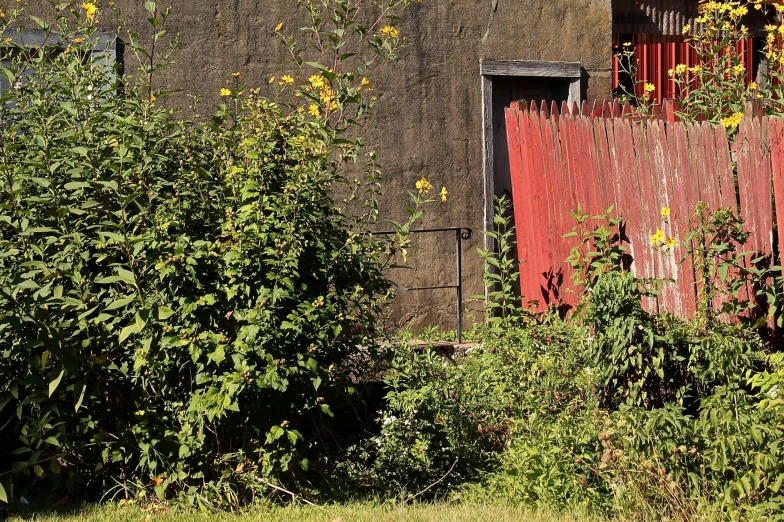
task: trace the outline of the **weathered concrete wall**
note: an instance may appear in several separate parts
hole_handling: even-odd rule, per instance
[[[423,174],[437,187],[446,186],[450,195],[448,203],[431,206],[422,222],[422,226],[471,226],[475,232],[473,240],[465,244],[464,275],[467,285],[465,296],[483,294],[481,261],[475,251],[481,245],[484,202],[482,115],[482,92],[479,59],[520,59],[581,62],[588,76],[587,98],[604,99],[610,95],[611,43],[611,0],[425,0],[411,8],[399,25],[409,44],[399,63],[386,67],[374,82],[380,99],[366,140],[374,146],[384,167],[384,197],[381,203],[383,215],[398,220],[405,212],[408,191]],[[165,70],[158,79],[169,87],[203,95],[206,103],[215,103],[228,74],[241,70],[249,84],[266,85],[267,77],[290,71],[287,50],[275,42],[272,29],[280,21],[291,21],[297,8],[297,0],[172,0],[171,32],[180,32],[182,45],[176,56],[177,64]],[[452,284],[454,272],[453,235],[421,238],[420,249],[411,254],[411,270],[401,278],[401,284]],[[402,295],[399,309],[424,311],[416,322],[452,324],[454,309],[453,291],[441,291]],[[133,26],[143,29],[145,17],[142,0],[115,0]],[[46,17],[49,9],[45,0],[29,0],[28,13]],[[107,30],[115,25],[103,0],[99,0],[102,24]],[[3,10],[18,4],[13,0],[0,0]],[[472,303],[472,308],[481,309],[481,303]],[[128,68],[134,59],[127,57]]]

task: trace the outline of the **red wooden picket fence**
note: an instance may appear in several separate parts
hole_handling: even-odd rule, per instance
[[[571,290],[572,269],[565,261],[578,238],[565,236],[577,223],[570,213],[581,205],[584,212],[595,216],[613,205],[615,215],[623,217],[627,246],[634,260],[631,268],[638,277],[669,279],[658,298],[647,298],[644,307],[650,311],[668,311],[685,318],[694,315],[697,291],[694,270],[689,262],[680,263],[685,254],[680,244],[668,252],[653,248],[650,236],[658,229],[681,241],[689,233],[689,218],[696,203],[704,200],[711,210],[739,207],[750,235],[744,249],[770,256],[774,245],[773,192],[784,195],[784,120],[765,117],[744,117],[731,144],[724,127],[703,123],[686,124],[676,120],[674,107],[666,102],[657,118],[642,121],[630,108],[611,103],[576,106],[517,103],[506,109],[506,118],[518,253],[521,262],[520,291],[528,302],[542,310],[550,304],[574,305],[578,297]],[[779,219],[784,219],[784,196],[775,202]],[[784,245],[784,226],[778,226],[779,246]],[[665,206],[672,212],[666,220],[660,213]],[[734,177],[733,160],[737,165],[737,188]]]

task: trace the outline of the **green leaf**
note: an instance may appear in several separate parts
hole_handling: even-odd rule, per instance
[[[285,432],[285,430],[279,426],[275,425],[277,426],[273,426],[270,430],[270,435],[272,440],[277,440],[281,437],[282,437]]]
[[[51,436],[46,438],[43,441],[51,445],[59,447],[62,445],[60,443],[55,437]]]
[[[46,31],[48,28],[48,24],[41,19],[41,18],[34,16],[30,16],[30,20],[31,18],[35,23],[37,25],[43,30]]]
[[[63,369],[56,378],[49,383],[48,390],[48,394],[50,398],[56,390],[60,383],[63,377],[64,373],[64,369]]]
[[[86,182],[69,182],[64,185],[65,190],[76,190],[84,188],[89,188],[90,184]]]
[[[13,396],[9,393],[4,393],[0,398],[0,413],[4,408],[8,403],[9,403]]]
[[[86,381],[81,381],[75,385],[73,392],[74,401],[75,405],[75,411],[78,411],[84,399],[86,390]]]
[[[120,334],[119,338],[119,342],[125,341],[129,336],[133,334],[138,333],[139,329],[139,324],[135,322],[123,328]]]
[[[728,274],[729,265],[725,263],[723,263],[718,266],[718,272],[720,279],[722,282],[726,282]]]
[[[6,504],[8,504],[8,499],[5,488],[4,487],[1,481],[0,483],[0,502],[2,502]]]
[[[158,309],[158,319],[161,320],[165,320],[175,314],[175,312],[169,308],[165,306],[159,306]]]
[[[113,310],[124,307],[132,303],[135,299],[134,295],[126,298],[118,299],[109,304],[104,310],[107,311]]]
[[[779,474],[779,475],[774,484],[771,485],[771,490],[776,493],[781,489],[782,484],[784,481],[784,474]]]
[[[136,284],[136,278],[133,272],[122,268],[118,268],[117,273],[120,280],[132,286]]]
[[[328,71],[328,68],[324,65],[320,63],[316,62],[305,62],[305,66],[306,65],[324,72]]]

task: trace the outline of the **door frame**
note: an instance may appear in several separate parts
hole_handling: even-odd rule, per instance
[[[493,159],[494,140],[493,131],[493,77],[534,77],[560,78],[569,81],[568,102],[570,106],[581,101],[582,77],[582,68],[580,62],[563,62],[520,60],[496,60],[484,59],[479,61],[482,86],[483,138],[484,217],[483,228],[488,231],[493,229],[494,209],[493,201],[495,191]],[[494,245],[492,238],[485,235],[484,248],[493,251]]]

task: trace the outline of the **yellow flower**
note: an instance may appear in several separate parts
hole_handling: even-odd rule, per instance
[[[651,241],[652,245],[657,247],[661,245],[665,240],[664,232],[660,229],[656,229],[658,230],[651,236]]]
[[[81,7],[85,10],[86,15],[89,20],[93,19],[97,10],[97,6],[94,4],[90,2],[84,2]]]
[[[387,37],[396,38],[399,36],[399,30],[392,26],[388,25],[383,27],[382,27],[380,31],[382,35]]]
[[[631,47],[632,45],[632,43],[630,42],[625,42],[621,45],[623,45],[623,47]]]
[[[645,83],[644,86],[644,91],[648,93],[653,92],[657,89],[656,88],[655,85],[649,83]]]
[[[314,88],[320,88],[324,86],[324,79],[322,76],[318,75],[312,75],[309,79],[309,81]]]
[[[274,30],[276,31],[274,32],[279,32],[283,27],[284,26],[284,22],[281,22],[277,24]]]
[[[678,74],[682,74],[686,72],[687,68],[687,65],[681,63],[676,66],[675,70]]]
[[[314,104],[311,104],[308,109],[308,111],[311,115],[315,117],[319,117],[320,115],[320,110],[318,106]]]
[[[222,88],[220,91],[220,95],[224,97],[229,96],[232,94],[231,90],[226,88]]]
[[[730,116],[722,119],[722,125],[726,128],[732,129],[737,128],[740,123],[743,116],[743,112],[738,112]]]
[[[736,75],[740,75],[743,74],[746,70],[744,65],[743,64],[739,64],[735,66],[734,65],[733,70]]]
[[[446,188],[447,187],[442,187],[440,194],[442,202],[446,202],[447,200],[448,192]]]
[[[682,30],[683,35],[684,34],[687,34],[690,30],[690,26],[686,25],[685,25]]]
[[[668,207],[663,207],[660,212],[662,216],[664,216],[666,217],[671,215],[671,209]]]
[[[235,78],[235,79],[240,77],[241,73],[239,72],[234,72],[233,74],[232,72],[232,77]]]
[[[78,44],[84,43],[85,39],[84,37],[78,37],[80,38],[75,38],[73,39],[73,43]]]
[[[273,84],[275,82],[276,78],[275,76],[271,76],[269,79],[269,84]]]
[[[325,85],[322,89],[321,94],[319,95],[321,100],[325,103],[328,103],[334,99],[334,93],[328,85]]]
[[[674,248],[677,244],[677,243],[676,239],[672,237],[668,237],[664,242],[665,246],[670,249]]]
[[[755,82],[751,82],[749,85],[749,89],[754,90],[758,89],[758,84]]]
[[[286,84],[288,85],[292,85],[294,83],[294,79],[292,76],[288,75],[285,75],[281,77],[281,81]]]
[[[420,194],[424,194],[428,192],[433,189],[433,185],[423,176],[419,181],[417,181],[415,185]]]
[[[371,82],[368,78],[364,77],[362,78],[361,79],[361,84],[360,88],[363,88],[369,91],[373,91],[373,87]]]

